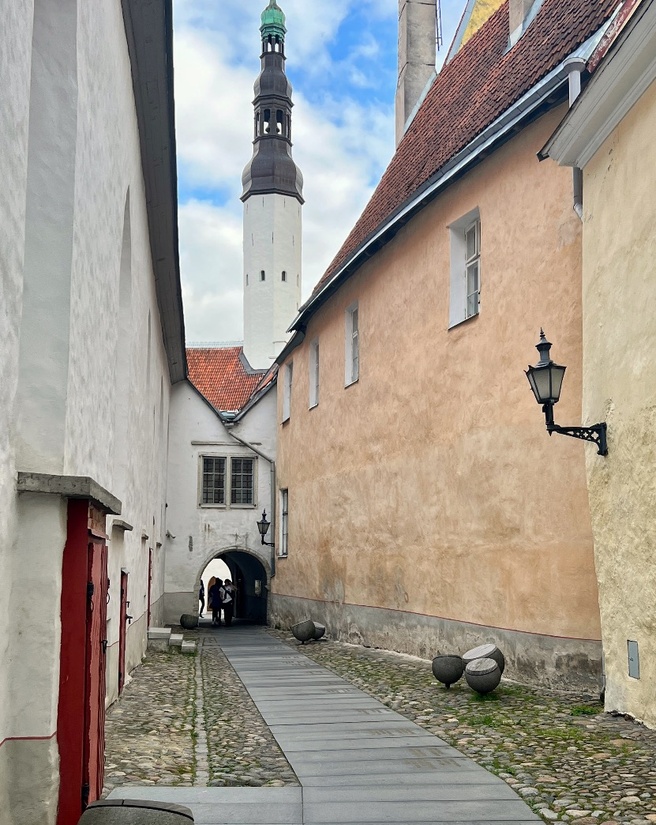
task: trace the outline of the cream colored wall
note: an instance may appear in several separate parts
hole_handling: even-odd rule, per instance
[[[273,593],[346,604],[394,608],[400,619],[417,614],[577,640],[598,640],[600,631],[585,473],[584,444],[575,440],[549,436],[522,371],[538,359],[534,347],[542,324],[555,344],[553,356],[569,368],[556,420],[571,424],[580,422],[581,363],[580,224],[572,209],[571,172],[538,162],[535,156],[563,114],[560,109],[530,127],[428,206],[330,300],[309,323],[305,343],[293,352],[294,376],[291,420],[280,429],[277,487],[290,489],[289,558],[279,561]],[[449,330],[449,224],[478,206],[482,224],[481,315]],[[344,389],[344,310],[352,301],[359,301],[360,381]],[[308,344],[318,335],[320,342],[320,404],[308,411]]]
[[[656,727],[656,574],[654,555],[656,536],[654,470],[656,463],[656,407],[653,396],[656,383],[656,343],[654,262],[656,258],[656,192],[653,172],[656,156],[653,137],[656,132],[656,84],[652,85],[597,152],[585,170],[584,187],[585,212],[584,253],[584,331],[585,351],[584,412],[588,420],[608,421],[609,454],[604,462],[588,461],[589,490],[600,593],[600,604],[607,680],[606,708],[635,716]],[[640,680],[628,677],[627,640],[638,641],[640,657]]]

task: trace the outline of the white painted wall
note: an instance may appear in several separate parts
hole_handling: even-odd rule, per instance
[[[174,387],[171,400],[171,423],[169,447],[168,490],[167,496],[168,508],[167,524],[171,537],[166,539],[166,599],[165,622],[177,623],[182,612],[195,613],[198,609],[197,593],[200,576],[209,561],[224,550],[239,549],[254,555],[268,568],[271,550],[262,545],[256,523],[264,509],[271,513],[271,465],[232,438],[216,413],[189,383],[183,382]],[[200,468],[202,455],[255,457],[257,478],[255,502],[252,507],[200,507]],[[234,426],[233,431],[242,439],[253,445],[266,456],[274,457],[276,445],[276,391],[271,391],[248,412],[243,422]]]
[[[3,13],[2,34],[16,45],[10,49],[0,48],[0,106],[5,124],[11,124],[11,128],[0,128],[0,177],[6,190],[0,199],[0,305],[0,486],[0,629],[10,627],[11,557],[11,543],[15,522],[15,457],[10,425],[18,379],[18,346],[22,296],[22,275],[24,244],[25,190],[27,171],[27,147],[29,112],[29,77],[31,50],[32,2],[12,3]],[[6,667],[0,666],[0,742],[6,737],[11,718],[9,699],[11,684]],[[0,664],[8,659],[10,634],[3,631],[0,635]],[[0,800],[6,796],[6,788],[0,771]]]
[[[302,206],[296,198],[276,194],[252,195],[244,204],[244,352],[251,366],[258,369],[268,369],[288,339],[287,330],[294,319],[301,302],[302,273],[301,269],[302,251]],[[261,281],[261,271],[266,272],[266,281]],[[287,281],[282,281],[282,271],[287,272]]]
[[[135,618],[128,632],[127,670],[139,663],[146,647],[148,554],[153,549],[153,621],[160,624],[164,586],[165,481],[170,385],[152,268],[139,139],[128,54],[120,0],[96,0],[92,3],[5,0],[0,38],[0,104],[12,129],[0,129],[0,172],[7,189],[0,202],[0,303],[3,312],[0,334],[0,722],[0,797],[13,825],[56,821],[57,769],[56,724],[59,673],[61,570],[66,530],[66,502],[56,496],[16,494],[16,471],[89,476],[123,502],[121,519],[133,526],[131,532],[108,528],[110,590],[108,642],[117,643],[120,569],[129,571],[129,613]],[[117,694],[116,656],[109,654],[107,680],[109,699]]]

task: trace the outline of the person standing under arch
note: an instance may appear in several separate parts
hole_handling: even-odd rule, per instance
[[[223,608],[225,625],[230,626],[233,618],[234,612],[236,589],[230,579],[226,579],[221,591],[222,606]]]
[[[221,626],[222,595],[223,589],[223,582],[218,577],[208,590],[208,604],[212,612],[212,625]]]

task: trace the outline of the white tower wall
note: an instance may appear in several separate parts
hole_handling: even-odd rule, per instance
[[[287,329],[294,319],[301,302],[302,224],[302,205],[294,196],[275,194],[256,194],[247,199],[244,207],[244,353],[251,366],[256,369],[268,369],[288,340]]]

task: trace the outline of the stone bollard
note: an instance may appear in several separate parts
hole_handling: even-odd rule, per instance
[[[315,628],[314,621],[307,619],[292,626],[291,630],[295,638],[301,642],[302,644],[314,638]]]
[[[464,653],[462,657],[466,665],[470,662],[482,658],[490,658],[496,661],[502,675],[505,668],[505,657],[499,648],[491,643],[487,643],[471,649]]]
[[[479,694],[485,694],[492,691],[499,685],[501,678],[501,672],[498,664],[494,659],[488,658],[478,658],[466,664],[465,671],[465,678],[470,687]]]
[[[439,655],[432,660],[432,672],[436,679],[444,684],[447,689],[461,678],[465,669],[465,664],[461,656],[457,655]]]
[[[198,625],[198,616],[191,614],[182,614],[180,618],[180,624],[182,628],[188,630],[195,629]]]
[[[103,799],[88,805],[77,825],[192,825],[194,818],[191,810],[184,806],[148,800],[110,799]]]
[[[325,632],[325,625],[314,622],[314,632],[313,639],[318,640],[324,636]]]

